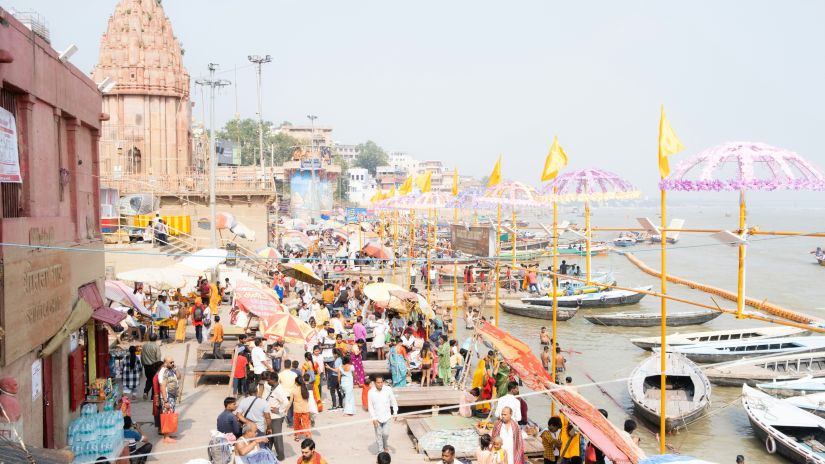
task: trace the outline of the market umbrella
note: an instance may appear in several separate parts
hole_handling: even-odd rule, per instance
[[[568,411],[567,418],[584,431],[589,431],[586,436],[614,462],[635,463],[646,455],[630,438],[625,436],[590,403],[573,389],[563,389],[554,383],[550,375],[533,353],[530,347],[517,338],[487,322],[481,321],[478,327],[479,332],[499,353],[507,364],[529,388],[535,391],[544,391],[549,396],[563,405],[563,411]]]
[[[258,283],[240,280],[236,282],[234,300],[240,309],[261,317],[269,316],[286,311],[280,302],[275,292],[267,287]]]
[[[330,219],[325,221],[321,224],[323,230],[324,229],[338,229],[344,226],[344,224],[338,221],[333,219]]]
[[[178,273],[172,272],[167,268],[146,267],[118,273],[117,278],[122,281],[143,283],[153,288],[160,290],[166,290],[180,288],[186,286],[186,279]]]
[[[282,243],[286,244],[297,245],[306,248],[310,245],[311,241],[309,237],[305,233],[298,230],[287,230],[282,234],[281,239]]]
[[[391,291],[396,291],[405,292],[406,290],[398,285],[385,282],[375,283],[366,285],[363,290],[365,295],[371,300],[379,302],[388,302],[391,298]]]
[[[182,259],[180,263],[181,264],[202,273],[208,270],[216,268],[220,264],[225,262],[228,253],[226,249],[212,248],[206,248],[195,252]]]
[[[591,251],[592,231],[590,225],[590,214],[589,201],[627,200],[639,197],[642,193],[630,183],[612,172],[593,168],[565,172],[545,184],[540,190],[547,200],[555,202],[583,202],[585,207],[586,271],[586,283],[591,283]]]
[[[299,281],[308,283],[314,285],[323,285],[323,280],[314,273],[310,267],[302,263],[286,263],[278,265],[281,271],[285,276],[291,277]]]
[[[269,259],[277,259],[282,257],[278,250],[272,247],[265,247],[257,250],[256,254],[261,257]]]
[[[387,260],[391,259],[393,255],[392,251],[387,247],[377,243],[373,242],[369,242],[362,248],[362,252],[368,256],[378,259],[383,260]]]
[[[427,300],[419,293],[402,290],[390,290],[389,292],[390,296],[402,301],[417,304],[422,314],[429,319],[435,317],[435,314]]]
[[[737,317],[741,317],[744,308],[745,296],[745,246],[747,242],[745,191],[750,190],[790,190],[821,191],[825,190],[825,176],[822,171],[795,152],[756,142],[728,142],[705,150],[679,163],[675,170],[667,177],[660,182],[660,189],[665,190],[688,191],[739,191],[740,220],[738,233],[715,234],[720,241],[739,245],[739,268],[737,302]]]
[[[142,298],[134,294],[133,289],[121,281],[115,280],[106,280],[104,287],[104,295],[107,299],[135,309],[145,316],[151,316],[151,315],[144,306]]]
[[[310,340],[315,332],[309,325],[297,317],[287,312],[283,312],[264,317],[259,318],[259,329],[261,337],[264,338],[284,341],[286,343],[293,343],[304,344]]]

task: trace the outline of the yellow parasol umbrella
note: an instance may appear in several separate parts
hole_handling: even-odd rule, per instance
[[[297,317],[285,312],[281,312],[268,316],[259,318],[259,330],[262,338],[281,340],[287,343],[294,343],[303,344],[310,340],[315,332],[310,326]]]
[[[279,267],[282,273],[286,276],[291,277],[299,281],[308,283],[314,285],[323,285],[323,280],[314,273],[306,264],[298,263],[288,263],[284,264],[280,264]]]

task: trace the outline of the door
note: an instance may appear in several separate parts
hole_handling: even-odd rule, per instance
[[[55,354],[52,354],[42,360],[42,366],[43,406],[43,448],[55,448],[54,435],[54,411],[53,388],[53,380],[52,359]]]

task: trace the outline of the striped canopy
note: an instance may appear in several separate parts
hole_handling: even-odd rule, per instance
[[[547,183],[541,188],[541,192],[548,201],[552,201],[555,187],[555,200],[562,202],[583,202],[590,201],[623,200],[637,198],[641,195],[640,191],[627,181],[615,174],[605,170],[591,168],[569,171],[562,174]]]
[[[679,163],[675,170],[665,179],[660,182],[660,187],[665,190],[703,191],[786,190],[809,190],[820,191],[825,190],[825,175],[815,166],[794,152],[757,142],[729,142],[705,150]]]

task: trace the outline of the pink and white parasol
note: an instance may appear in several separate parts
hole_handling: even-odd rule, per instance
[[[613,173],[605,170],[589,168],[565,172],[544,185],[540,191],[548,201],[552,201],[554,188],[556,192],[555,200],[561,202],[570,202],[575,201],[579,202],[617,200],[623,200],[637,198],[641,195],[640,191],[627,181]]]
[[[480,204],[499,205],[515,208],[529,208],[541,206],[541,198],[535,188],[521,182],[513,182],[509,181],[500,183],[494,186],[487,188],[477,199]]]
[[[825,190],[825,175],[816,167],[796,153],[791,151],[756,142],[729,142],[705,150],[681,162],[671,174],[660,182],[660,188],[665,190],[700,191],[789,190],[809,190],[820,191]]]

